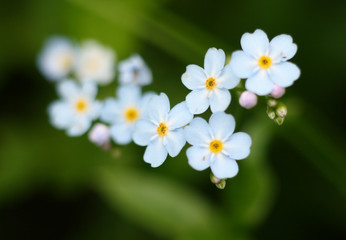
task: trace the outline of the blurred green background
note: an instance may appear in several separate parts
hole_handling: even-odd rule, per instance
[[[346,169],[345,132],[346,1],[285,0],[281,1],[227,1],[119,0],[115,1],[99,0],[19,0],[1,2],[0,75],[0,239],[245,239],[346,239]],[[46,39],[52,35],[63,35],[75,40],[94,39],[113,48],[121,61],[135,52],[140,53],[154,72],[154,84],[144,89],[167,93],[173,105],[183,100],[188,91],[181,83],[180,78],[187,64],[203,65],[203,57],[209,47],[223,48],[228,54],[240,48],[240,37],[245,32],[252,32],[259,27],[271,38],[282,33],[291,34],[298,45],[298,54],[292,59],[302,70],[301,78],[288,90],[283,100],[288,106],[288,115],[283,126],[278,126],[267,117],[263,102],[250,111],[239,109],[235,94],[228,112],[237,115],[237,131],[247,131],[254,140],[250,158],[239,162],[240,172],[236,177],[227,181],[226,189],[220,191],[209,181],[209,171],[197,172],[188,166],[184,149],[176,159],[168,158],[160,168],[154,170],[142,160],[144,148],[133,145],[118,147],[111,153],[103,151],[90,143],[85,135],[78,138],[68,138],[64,132],[53,128],[48,122],[47,105],[57,97],[54,85],[45,80],[36,68],[36,57]],[[116,83],[100,89],[100,98],[113,95]]]

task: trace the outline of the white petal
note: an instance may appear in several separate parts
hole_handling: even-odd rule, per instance
[[[115,124],[111,126],[110,131],[111,136],[115,143],[123,145],[130,143],[132,139],[132,135],[134,128],[134,126],[129,124]]]
[[[150,121],[143,119],[141,119],[137,121],[135,125],[135,129],[133,135],[133,139],[136,144],[141,146],[145,146],[149,144],[152,139],[157,135],[157,130],[156,132],[157,126],[150,122]]]
[[[247,134],[242,132],[239,132],[234,134],[230,137],[228,141],[224,142],[223,147],[223,151],[225,151],[225,154],[229,156],[230,158],[238,160],[246,158],[250,153],[250,147],[252,143],[251,137]]]
[[[167,157],[167,151],[161,139],[159,138],[157,138],[149,144],[146,149],[144,155],[144,161],[151,164],[152,167],[157,167],[161,165],[165,160]]]
[[[67,128],[67,134],[70,136],[80,136],[86,132],[90,127],[91,125],[91,121],[84,117],[80,117],[76,119],[72,125],[68,130]]]
[[[229,158],[222,154],[215,154],[214,157],[215,158],[212,162],[210,167],[213,173],[216,177],[220,179],[231,178],[238,174],[238,169],[239,171],[238,165],[234,159]]]
[[[180,128],[186,125],[193,119],[193,115],[188,109],[186,105],[186,101],[182,102],[173,107],[168,116],[168,124],[170,129],[173,129]]]
[[[150,101],[147,109],[149,118],[157,123],[164,122],[166,122],[168,115],[168,113],[170,109],[170,105],[169,100],[166,94],[162,93],[158,96],[153,96]]]
[[[274,84],[269,77],[267,71],[265,70],[260,70],[255,74],[247,79],[245,85],[246,89],[261,96],[269,94],[273,89],[274,88]]]
[[[188,65],[186,68],[186,72],[182,75],[181,79],[183,83],[188,89],[192,90],[205,87],[205,83],[208,77],[206,75],[204,71],[201,67],[191,64],[193,65]]]
[[[210,165],[210,160],[209,162],[210,154],[207,148],[202,148],[193,146],[193,147],[188,148],[186,153],[188,160],[189,165],[194,169],[198,171],[201,171],[207,169]]]
[[[257,62],[256,59],[247,54],[243,51],[234,51],[232,55],[231,60],[229,64],[234,72],[236,76],[240,77],[241,78],[247,78],[251,76],[255,71],[257,66]]]
[[[118,120],[120,117],[121,106],[119,103],[119,102],[112,98],[107,98],[109,99],[106,99],[101,111],[101,117],[100,115],[101,120],[107,123],[112,123],[118,121]]]
[[[204,63],[204,68],[206,72],[209,76],[214,76],[220,71],[221,71],[224,66],[225,62],[225,54],[223,50],[222,49],[210,48],[207,52],[205,56]]]
[[[95,99],[97,94],[97,85],[95,83],[91,82],[86,82],[82,84],[81,90],[82,94],[90,99]]]
[[[203,119],[199,117],[193,119],[189,125],[184,128],[184,134],[186,139],[189,144],[197,146],[208,146],[209,143],[211,138],[211,130],[207,122]]]
[[[102,106],[101,102],[97,101],[94,101],[90,103],[90,108],[86,115],[87,115],[87,116],[90,120],[94,120],[98,118],[100,116],[101,112]]]
[[[71,80],[67,80],[62,82],[57,85],[57,91],[60,97],[66,99],[71,99],[75,97],[80,94],[81,90],[80,87],[75,81]]]
[[[132,85],[130,86],[122,86],[117,89],[117,94],[118,98],[122,101],[125,101],[128,105],[135,104],[138,102],[141,96],[141,88],[137,86]]]
[[[293,40],[291,36],[286,34],[282,34],[275,37],[270,41],[269,50],[269,55],[273,60],[277,62],[280,61],[286,61],[290,59],[296,54],[297,50],[297,45],[293,43]]]
[[[210,101],[210,107],[212,112],[225,111],[229,105],[231,101],[231,96],[230,92],[226,89],[214,89],[212,93],[210,94],[210,98],[209,103]]]
[[[245,53],[257,59],[262,56],[267,54],[269,43],[268,37],[267,37],[266,33],[259,29],[258,29],[253,33],[246,33],[242,35],[241,42],[242,49],[243,49]]]
[[[183,129],[180,128],[173,131],[169,131],[169,132],[166,136],[164,141],[166,149],[171,157],[176,157],[180,152],[184,146],[186,142],[184,135]]]
[[[189,110],[192,114],[200,114],[204,112],[208,109],[209,105],[208,92],[208,90],[204,89],[197,89],[199,90],[194,90],[189,93],[186,97],[186,104]]]
[[[143,95],[141,100],[140,101],[140,109],[141,113],[140,118],[147,118],[148,116],[148,107],[150,102],[154,95],[155,96],[159,96],[154,92],[148,92]]]
[[[53,126],[59,129],[65,129],[69,127],[72,123],[74,118],[74,115],[69,104],[66,102],[60,101],[56,101],[51,104],[50,104],[48,108],[48,112],[50,117],[50,121]]]
[[[300,76],[300,69],[294,64],[290,62],[284,62],[282,63],[273,65],[270,69],[269,75],[272,81],[281,87],[288,87],[292,85],[294,81],[298,79]]]
[[[238,85],[240,81],[240,78],[235,75],[230,65],[228,63],[223,69],[220,75],[217,79],[217,82],[220,88],[232,89]]]
[[[230,114],[227,114],[223,112],[219,112],[212,114],[212,115],[209,120],[209,124],[212,130],[213,136],[215,138],[221,140],[226,140],[233,132],[235,128],[235,121],[234,117]]]

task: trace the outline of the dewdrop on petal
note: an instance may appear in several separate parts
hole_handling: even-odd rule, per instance
[[[104,124],[100,123],[96,123],[90,131],[88,135],[90,141],[101,147],[105,148],[103,149],[108,149],[110,144],[110,132],[109,127]]]
[[[244,91],[241,95],[239,99],[239,104],[243,107],[247,109],[250,109],[257,105],[257,95],[249,91]]]
[[[271,93],[270,94],[272,97],[277,98],[281,98],[285,93],[285,88],[283,87],[278,86],[280,85],[274,84],[274,87]]]

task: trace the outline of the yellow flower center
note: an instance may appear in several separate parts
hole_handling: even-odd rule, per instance
[[[84,98],[82,98],[78,99],[75,103],[75,109],[77,113],[84,113],[88,110],[89,106],[89,105],[88,101]]]
[[[139,117],[139,113],[138,109],[134,107],[129,107],[131,108],[126,109],[124,115],[125,115],[125,119],[129,122],[133,122],[137,121]]]
[[[206,88],[209,90],[211,90],[215,88],[216,86],[216,80],[212,77],[210,77],[206,80],[205,85],[206,83]]]
[[[272,62],[271,58],[266,56],[262,56],[258,61],[258,63],[261,68],[265,69],[269,68],[272,64]]]
[[[214,141],[210,142],[209,148],[211,152],[216,153],[222,152],[220,151],[223,149],[223,145],[221,141],[217,140],[212,140]]]
[[[100,67],[100,61],[97,59],[89,59],[86,63],[86,68],[90,70],[90,71],[94,71]]]
[[[161,137],[166,135],[168,130],[168,128],[165,123],[160,123],[157,129],[158,135],[161,136]]]
[[[60,64],[61,65],[63,69],[69,69],[71,67],[72,63],[72,57],[68,55],[64,55],[66,56],[61,56],[59,60]]]

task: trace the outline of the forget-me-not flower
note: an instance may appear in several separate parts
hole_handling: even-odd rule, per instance
[[[187,66],[186,71],[181,78],[183,83],[188,89],[192,90],[186,97],[186,104],[192,114],[199,114],[205,112],[208,108],[210,106],[212,112],[223,111],[228,107],[231,101],[231,95],[228,89],[232,89],[238,85],[240,78],[236,77],[232,71],[229,65],[225,66],[225,54],[222,49],[210,48],[205,55],[204,64],[204,69],[196,65],[192,64]]]
[[[209,124],[203,119],[198,117],[192,120],[190,124],[184,128],[184,131],[187,142],[192,145],[186,152],[190,166],[196,170],[201,171],[210,167],[213,173],[217,178],[222,179],[234,177],[238,172],[238,167],[236,160],[245,159],[249,154],[252,141],[249,135],[243,132],[233,133],[235,126],[235,121],[232,115],[220,112],[212,114],[209,120]]]
[[[245,85],[246,89],[259,95],[268,95],[273,89],[275,84],[281,87],[287,87],[292,85],[294,81],[298,79],[300,75],[300,70],[295,64],[288,62],[295,54],[297,50],[297,45],[293,43],[292,37],[285,34],[279,35],[273,38],[270,42],[265,32],[259,29],[252,33],[244,33],[241,39],[241,44],[243,51],[235,51],[232,55],[230,64],[235,74],[241,78],[247,78]]]
[[[164,162],[168,154],[172,157],[177,156],[185,144],[186,142],[182,128],[192,120],[193,116],[187,108],[185,102],[179,103],[170,110],[170,103],[166,94],[162,93],[158,96],[153,96],[148,105],[147,111],[147,115],[136,123],[133,139],[135,143],[141,146],[147,146],[144,155],[144,161],[151,164],[152,167],[158,167]]]

